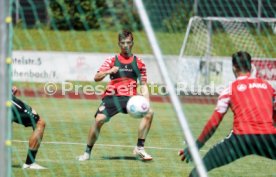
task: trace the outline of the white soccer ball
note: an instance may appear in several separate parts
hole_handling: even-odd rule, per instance
[[[128,114],[134,118],[141,118],[145,116],[149,111],[150,107],[150,103],[149,102],[145,97],[138,95],[134,96],[132,96],[129,100],[127,104],[127,108]]]

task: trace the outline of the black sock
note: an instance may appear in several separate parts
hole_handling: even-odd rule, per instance
[[[145,139],[138,139],[137,144],[138,147],[144,147]]]
[[[91,145],[87,145],[86,148],[85,152],[88,152],[86,153],[91,154],[92,149],[93,147],[93,145],[89,146]]]
[[[28,154],[27,155],[26,162],[25,163],[29,165],[35,162],[36,155],[38,150],[34,150],[28,149]]]

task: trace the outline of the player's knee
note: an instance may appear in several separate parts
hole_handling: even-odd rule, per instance
[[[106,121],[102,119],[96,119],[95,123],[97,127],[101,127]]]
[[[150,110],[146,116],[144,117],[147,119],[152,120],[154,115],[154,114],[153,110],[150,109]]]
[[[37,123],[37,127],[41,129],[45,129],[46,125],[46,124],[45,120],[40,117],[39,121]]]
[[[95,124],[98,126],[102,126],[107,120],[106,116],[102,114],[98,114],[95,119]]]

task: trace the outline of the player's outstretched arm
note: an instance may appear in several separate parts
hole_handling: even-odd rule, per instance
[[[210,139],[215,132],[220,123],[223,118],[224,114],[220,113],[216,111],[214,111],[210,119],[209,119],[201,133],[196,142],[197,148],[199,149],[204,146],[205,143]],[[181,158],[182,161],[186,160],[187,164],[191,159],[191,155],[190,155],[188,147],[187,146],[184,150],[180,150],[178,154]]]
[[[197,140],[203,144],[205,144],[212,136],[215,132],[223,118],[224,114],[220,113],[216,111],[214,111],[211,117],[208,121],[204,127],[204,128],[201,133]]]

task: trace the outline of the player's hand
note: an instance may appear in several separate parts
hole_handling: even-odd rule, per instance
[[[192,161],[192,157],[188,149],[188,148],[187,146],[184,150],[180,150],[178,153],[179,156],[181,156],[181,160],[183,161],[186,160],[186,163],[190,163],[188,162]],[[200,149],[204,146],[204,143],[201,142],[197,140],[196,143],[197,148]]]
[[[119,68],[120,67],[114,66],[109,70],[108,74],[114,74],[118,72]]]
[[[189,163],[191,160],[191,156],[188,150],[188,148],[183,149],[185,150],[179,150],[178,155],[181,156],[181,161],[187,160],[186,161],[186,163]]]
[[[15,86],[13,86],[12,89],[12,94],[15,96],[18,91],[17,87]]]

